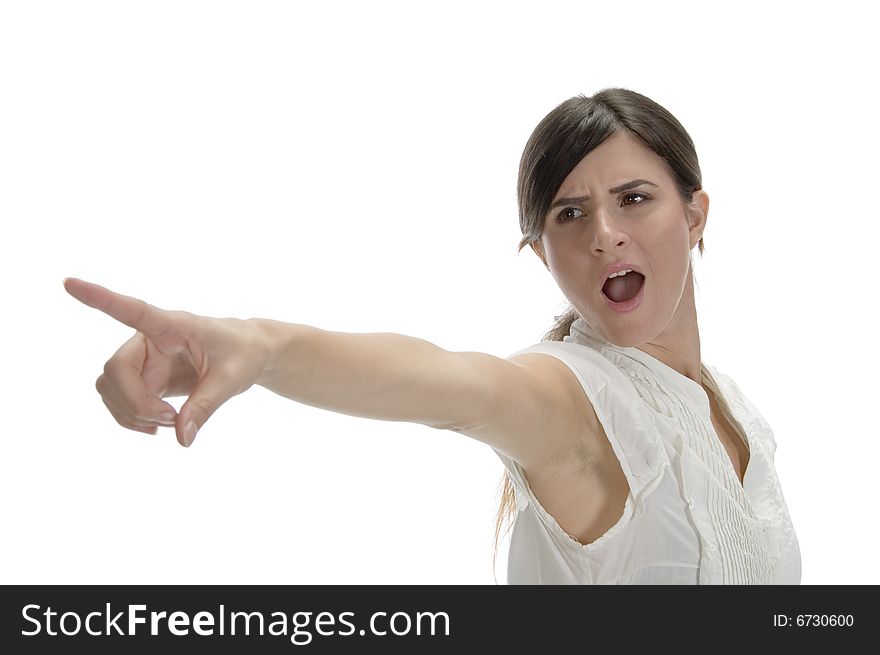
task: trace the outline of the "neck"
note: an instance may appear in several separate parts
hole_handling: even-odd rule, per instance
[[[701,364],[702,363],[699,333],[694,296],[692,269],[688,275],[681,301],[672,319],[663,332],[654,339],[637,348],[654,357],[681,374],[702,385]]]

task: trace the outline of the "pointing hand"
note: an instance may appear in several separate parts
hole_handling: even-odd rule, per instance
[[[191,445],[196,433],[224,402],[248,389],[258,380],[266,365],[269,353],[260,331],[252,321],[238,319],[205,317],[182,311],[163,310],[142,301],[76,278],[65,278],[64,289],[76,299],[135,329],[136,333],[107,361],[95,385],[105,404],[117,422],[125,428],[156,435],[158,425],[175,427],[178,442],[185,446]],[[173,396],[189,396],[179,412],[162,399]]]

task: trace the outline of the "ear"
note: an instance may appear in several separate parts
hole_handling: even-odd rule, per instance
[[[543,250],[543,246],[539,238],[529,244],[537,255],[548,269],[549,270]]]
[[[709,196],[703,189],[693,191],[692,201],[686,207],[687,216],[689,228],[689,236],[690,248],[693,249],[702,237],[708,217],[709,201]]]

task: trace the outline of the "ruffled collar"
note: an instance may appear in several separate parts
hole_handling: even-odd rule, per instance
[[[631,370],[641,368],[643,373],[645,368],[655,378],[690,400],[695,407],[706,417],[710,417],[710,407],[708,395],[702,385],[682,374],[653,356],[635,347],[626,347],[618,346],[606,340],[579,316],[572,324],[569,334],[563,338],[563,342],[577,343],[594,349],[604,356]],[[706,362],[701,362],[701,370],[702,382],[711,388],[716,395],[720,394],[717,383]]]

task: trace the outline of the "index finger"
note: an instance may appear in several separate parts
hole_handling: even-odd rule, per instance
[[[99,285],[75,278],[65,278],[63,283],[65,289],[68,293],[88,306],[98,309],[119,321],[149,336],[161,334],[167,326],[167,319],[163,315],[164,311],[141,300],[116,293]]]

